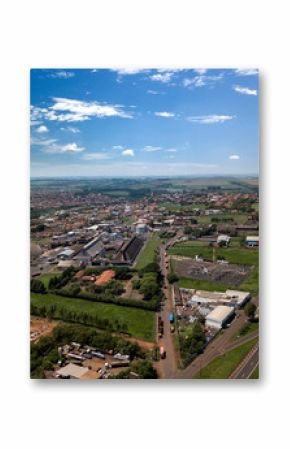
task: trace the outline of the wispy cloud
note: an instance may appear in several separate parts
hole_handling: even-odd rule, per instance
[[[258,69],[236,69],[235,71],[236,75],[247,76],[258,75],[259,72]]]
[[[154,152],[162,150],[162,147],[156,146],[145,146],[144,149],[144,151],[149,152]]]
[[[108,153],[96,152],[94,153],[87,153],[82,156],[82,159],[85,160],[89,161],[98,160],[106,160],[111,159],[111,157]]]
[[[55,78],[63,79],[67,79],[71,78],[75,76],[74,72],[61,70],[59,71],[52,72],[47,75],[48,78],[52,78],[57,79]]]
[[[36,145],[42,147],[42,150],[47,153],[77,153],[85,151],[85,148],[80,146],[76,143],[60,144],[58,140],[56,139],[38,139],[32,138],[31,141],[31,145]]]
[[[42,125],[40,126],[36,129],[37,134],[38,133],[46,133],[48,132],[48,128],[46,126]]]
[[[123,151],[122,150],[122,155],[128,157],[134,157],[135,153],[134,155],[134,150],[132,149],[127,149]]]
[[[224,77],[223,73],[221,73],[217,75],[207,75],[201,74],[192,78],[187,78],[183,79],[182,83],[184,87],[189,87],[193,88],[194,87],[196,88],[205,86],[210,85],[208,86],[213,86],[216,82],[221,81]],[[205,69],[200,69],[203,70]]]
[[[115,150],[122,150],[124,147],[121,145],[114,145],[112,148]]]
[[[198,69],[194,69],[196,73],[198,73],[200,75],[204,75],[207,71],[208,70],[204,68],[200,68]]]
[[[112,117],[133,118],[132,113],[124,111],[122,105],[101,104],[97,102],[91,101],[92,102],[56,97],[53,98],[54,104],[47,108],[32,108],[31,116],[33,120],[45,119],[50,121],[69,122],[79,122],[89,120],[94,117],[97,118]]]
[[[229,157],[230,160],[239,160],[240,158],[240,156],[235,154],[231,155]]]
[[[175,114],[171,112],[164,111],[162,112],[156,112],[154,113],[156,117],[157,116],[166,118],[170,118],[175,117]]]
[[[252,95],[257,96],[257,90],[255,89],[249,89],[249,88],[236,85],[237,86],[233,86],[233,90],[234,90],[239,93],[242,94],[248,95]]]
[[[63,131],[68,131],[74,134],[80,133],[80,130],[78,128],[70,126],[66,126],[68,127],[61,127],[60,129]]]
[[[171,148],[172,149],[167,149],[164,151],[169,152],[173,153],[174,151],[174,153],[177,152],[177,149]]]
[[[148,91],[147,89],[147,93],[153,95],[164,95],[165,93],[166,92],[161,92],[154,90],[149,89]]]
[[[148,72],[148,69],[142,68],[126,67],[128,68],[121,68],[111,69],[116,72],[120,75],[133,75],[144,72]]]
[[[193,116],[187,117],[187,119],[188,121],[193,123],[208,124],[222,123],[226,121],[233,120],[231,119],[235,118],[234,116],[226,115],[205,115],[201,116]]]

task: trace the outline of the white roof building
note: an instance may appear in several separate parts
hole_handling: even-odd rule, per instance
[[[58,375],[67,377],[68,376],[71,378],[75,379],[79,379],[86,374],[89,370],[87,367],[83,367],[76,365],[72,363],[70,363],[64,367],[59,369],[57,372]]]
[[[230,236],[221,234],[222,235],[218,235],[217,239],[217,243],[225,242],[228,245],[231,239],[231,237]]]
[[[240,307],[242,307],[250,298],[250,292],[247,292],[235,290],[227,290],[225,293],[227,297],[228,297],[234,300],[234,304],[235,303]]]
[[[221,329],[232,316],[234,313],[234,307],[224,306],[218,306],[212,310],[206,317],[206,323],[205,321],[206,326]]]

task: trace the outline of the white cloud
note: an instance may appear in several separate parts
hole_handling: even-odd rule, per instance
[[[229,157],[230,160],[239,160],[240,158],[240,156],[235,154],[231,155]]]
[[[45,119],[50,121],[69,122],[78,122],[89,120],[93,117],[99,118],[108,117],[112,117],[133,118],[132,112],[125,112],[122,105],[100,104],[92,101],[90,102],[57,97],[53,98],[54,104],[47,108],[32,107],[31,118],[34,120]]]
[[[169,152],[177,152],[177,149],[171,148],[173,149],[167,149],[164,151]]]
[[[158,81],[164,83],[169,83],[171,80],[174,74],[173,72],[163,72],[165,73],[160,73],[154,74],[149,77],[152,81]]]
[[[174,113],[163,111],[165,112],[155,112],[154,114],[157,116],[167,118],[175,117],[175,114]]]
[[[195,116],[187,117],[187,119],[189,122],[196,123],[205,124],[222,123],[226,121],[232,120],[234,117],[235,116],[225,115],[205,115],[203,116]]]
[[[144,151],[149,152],[154,152],[162,150],[162,147],[150,146],[145,146],[144,149]]]
[[[130,149],[125,149],[127,150],[122,151],[122,155],[125,156],[133,157],[134,155],[134,150]]]
[[[36,130],[37,133],[44,133],[48,132],[48,128],[46,126],[42,125],[43,126],[39,126]]]
[[[233,90],[234,90],[239,93],[247,95],[252,95],[257,96],[257,90],[255,89],[250,89],[246,87],[242,87],[237,85],[238,86],[233,86]]]
[[[124,147],[120,145],[116,145],[112,147],[113,149],[118,150],[122,150]]]
[[[74,77],[75,74],[72,72],[70,72],[62,70],[60,71],[56,71],[48,74],[47,76],[50,78],[55,78],[66,79]]]
[[[95,153],[87,153],[82,156],[82,159],[85,160],[89,161],[94,160],[106,160],[111,159],[111,157],[108,153],[104,153],[99,152]]]
[[[259,72],[258,69],[236,69],[235,71],[236,75],[247,76],[258,75]]]

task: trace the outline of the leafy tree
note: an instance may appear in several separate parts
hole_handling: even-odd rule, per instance
[[[184,234],[188,235],[192,234],[192,228],[189,226],[185,226],[184,229]]]
[[[169,273],[167,277],[168,282],[171,284],[172,284],[178,281],[179,280],[178,276],[174,273]]]
[[[250,302],[246,304],[244,309],[245,313],[250,320],[253,320],[255,316],[256,310],[257,309],[256,305]]]
[[[43,293],[41,294],[47,293],[47,291],[43,283],[43,282],[38,279],[32,279],[30,284],[30,288],[32,292],[37,293]]]

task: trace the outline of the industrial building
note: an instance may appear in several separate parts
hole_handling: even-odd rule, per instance
[[[227,290],[223,293],[224,292],[215,292],[200,290],[191,290],[180,288],[181,292],[184,292],[186,297],[188,297],[188,302],[194,304],[206,304],[215,303],[224,304],[228,306],[238,307],[242,307],[250,298],[250,292],[247,292],[235,290]]]
[[[259,245],[259,236],[247,236],[246,239],[246,245],[250,247],[260,246]]]
[[[234,307],[224,306],[218,306],[212,310],[206,317],[205,325],[208,327],[213,327],[219,329],[220,329],[226,325],[233,316],[234,314]]]

